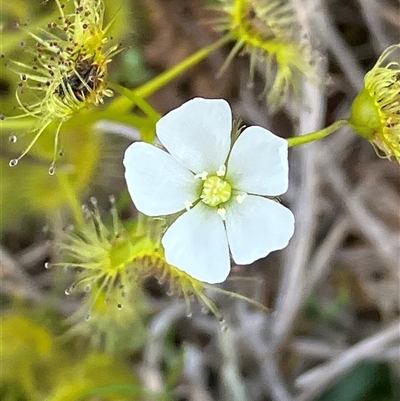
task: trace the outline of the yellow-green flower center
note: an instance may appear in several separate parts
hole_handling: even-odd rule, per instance
[[[232,188],[230,184],[227,181],[215,175],[206,178],[203,184],[202,192],[200,198],[204,203],[212,207],[216,207],[222,203],[226,202],[231,198]]]

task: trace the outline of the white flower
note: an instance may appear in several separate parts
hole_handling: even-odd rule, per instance
[[[286,246],[294,233],[294,217],[291,211],[276,201],[262,196],[273,197],[285,193],[288,187],[288,145],[287,141],[260,127],[254,126],[245,129],[231,147],[232,113],[226,100],[194,98],[160,119],[156,126],[157,136],[169,153],[147,143],[134,143],[126,151],[124,161],[126,171],[125,175],[129,192],[138,210],[149,216],[167,215],[186,210],[168,229],[162,239],[167,261],[198,280],[212,284],[224,281],[230,272],[229,249],[236,264],[248,264]]]

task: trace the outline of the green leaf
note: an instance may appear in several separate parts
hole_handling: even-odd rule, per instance
[[[382,378],[381,372],[382,364],[371,362],[365,362],[360,364],[352,371],[328,390],[319,398],[315,401],[365,401],[368,394],[369,394]],[[383,401],[388,398],[375,397],[373,401]]]

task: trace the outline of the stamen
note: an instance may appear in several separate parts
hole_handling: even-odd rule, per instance
[[[216,175],[219,177],[224,177],[226,173],[226,167],[225,165],[221,165],[217,171],[216,170]]]
[[[224,208],[218,208],[217,213],[221,218],[224,222],[226,219],[226,209]]]
[[[189,201],[185,201],[184,204],[187,211],[188,211],[193,207],[193,203]]]
[[[242,204],[246,197],[247,197],[247,193],[244,193],[237,195],[235,198],[238,204]]]
[[[208,172],[204,171],[201,173],[199,173],[194,176],[195,178],[199,178],[204,181],[206,180],[208,176]]]

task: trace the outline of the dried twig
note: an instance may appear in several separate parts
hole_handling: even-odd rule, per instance
[[[364,73],[357,62],[352,51],[340,35],[332,20],[327,8],[326,0],[319,0],[315,1],[316,5],[316,10],[319,10],[313,15],[313,19],[317,31],[325,44],[333,54],[337,62],[342,68],[343,72],[346,76],[349,84],[356,93],[363,85],[364,77]]]
[[[43,301],[45,296],[40,290],[33,279],[22,269],[20,264],[8,253],[4,247],[0,247],[0,273],[1,281],[0,289],[2,293],[7,295],[21,297],[26,300],[33,301],[39,303]]]
[[[237,351],[237,347],[235,339],[235,331],[232,327],[226,330],[220,330],[219,335],[219,346],[223,357],[221,369],[222,379],[225,385],[225,390],[227,394],[227,399],[234,401],[247,401],[245,386],[239,372],[238,362],[239,358]]]
[[[175,303],[161,312],[154,318],[150,328],[150,335],[145,347],[143,361],[143,365],[140,371],[141,376],[144,383],[149,390],[160,393],[164,390],[164,382],[160,367],[160,363],[164,354],[165,338],[171,325],[179,318],[183,315],[185,306],[181,303]]]
[[[373,38],[375,42],[375,46],[378,53],[382,53],[384,49],[388,47],[391,43],[390,37],[387,34],[383,25],[384,21],[381,19],[379,9],[383,7],[375,0],[358,0],[361,9],[366,23]]]
[[[305,338],[301,338],[294,341],[291,348],[297,355],[312,360],[330,359],[339,356],[343,353],[348,352],[350,348],[339,347],[326,342]],[[400,351],[398,346],[389,347],[376,355],[371,355],[369,359],[376,361],[381,361],[398,362],[400,355]]]
[[[397,234],[388,232],[388,229],[376,218],[372,214],[366,207],[358,195],[352,196],[347,181],[336,165],[329,152],[325,152],[325,157],[321,159],[321,163],[324,167],[324,172],[332,187],[342,200],[349,214],[355,223],[370,242],[380,256],[383,263],[390,268],[396,265],[398,261],[399,250],[394,247],[395,242],[394,235],[397,239]]]
[[[277,345],[283,343],[287,338],[297,314],[299,306],[304,300],[303,294],[304,288],[304,271],[311,253],[312,245],[310,238],[314,238],[317,204],[318,176],[316,169],[319,144],[311,144],[304,148],[294,150],[300,159],[296,161],[302,170],[296,172],[299,176],[300,183],[296,191],[296,203],[293,208],[296,218],[296,232],[287,251],[287,257],[285,265],[285,270],[277,302],[276,320],[274,326],[274,334]],[[300,111],[298,132],[312,132],[320,127],[324,118],[324,101],[323,90],[307,82],[304,86],[304,103],[308,105],[309,109]],[[325,73],[321,64],[322,75]]]
[[[297,401],[312,401],[328,387],[342,377],[358,363],[366,359],[375,358],[380,354],[392,346],[393,342],[400,340],[400,321],[398,320],[385,329],[374,335],[360,342],[346,351],[342,353],[331,361],[323,365],[313,369],[299,376],[296,381],[296,385],[304,390],[299,396]]]

